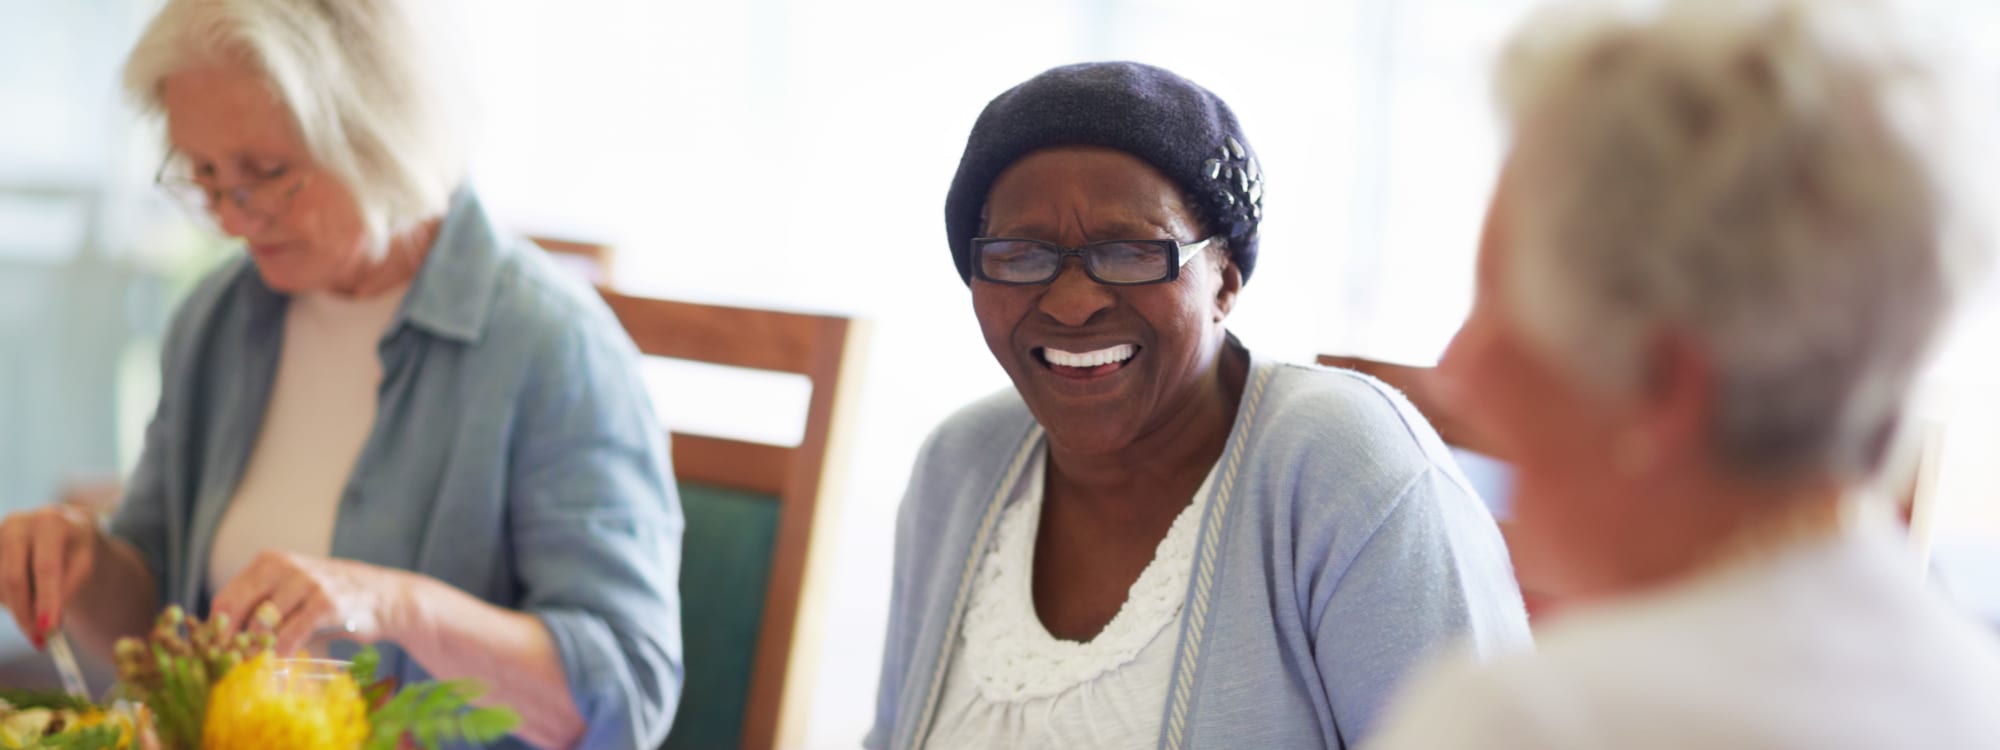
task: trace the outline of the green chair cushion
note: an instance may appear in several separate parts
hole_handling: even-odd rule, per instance
[[[775,542],[780,506],[777,497],[685,482],[678,484],[686,523],[683,545],[680,584],[686,674],[678,714],[663,750],[718,750],[739,747]]]

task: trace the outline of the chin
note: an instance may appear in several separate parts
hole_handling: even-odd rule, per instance
[[[264,263],[259,262],[255,264],[259,275],[266,285],[275,291],[286,294],[293,294],[313,288],[303,275],[281,264]]]
[[[280,271],[276,271],[259,263],[257,270],[260,277],[266,285],[275,291],[286,293],[293,293],[299,291],[299,286],[291,275]]]
[[[1143,406],[1148,400],[1135,396],[1130,383],[1101,393],[1086,395],[1052,393],[1036,384],[1025,388],[1017,382],[1016,387],[1039,424],[1048,432],[1051,440],[1060,443],[1066,451],[1076,454],[1105,455],[1117,453],[1128,448],[1143,435],[1151,421]]]
[[[1086,411],[1058,408],[1046,419],[1042,415],[1048,412],[1030,403],[1030,409],[1047,432],[1051,441],[1062,445],[1067,452],[1094,455],[1113,454],[1128,448],[1137,439],[1137,430],[1131,428],[1116,415],[1097,415]]]

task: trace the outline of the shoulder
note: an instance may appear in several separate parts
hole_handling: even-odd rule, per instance
[[[1771,736],[1756,712],[1737,709],[1760,704],[1760,690],[1784,693],[1802,686],[1764,681],[1768,669],[1758,661],[1775,657],[1780,648],[1725,656],[1747,642],[1764,640],[1762,635],[1744,638],[1745,629],[1756,629],[1755,606],[1747,609],[1700,592],[1657,592],[1570,610],[1537,630],[1533,652],[1517,651],[1481,660],[1463,644],[1416,679],[1394,715],[1395,732],[1414,733],[1417,725],[1464,734],[1533,738],[1521,747],[1583,748],[1608,747],[1728,746],[1735,743],[1693,741],[1718,730],[1731,737]],[[1704,729],[1684,723],[1697,715],[1710,724]],[[1661,722],[1679,727],[1661,734]]]
[[[1332,505],[1346,511],[1375,511],[1379,516],[1413,487],[1428,486],[1470,494],[1454,460],[1434,430],[1401,393],[1374,378],[1350,370],[1274,362],[1267,382],[1259,394],[1255,378],[1246,389],[1245,400],[1260,399],[1248,428],[1251,442],[1247,459],[1297,482],[1296,494],[1320,498],[1342,498],[1345,502]]]
[[[240,307],[262,289],[255,277],[255,267],[248,257],[239,255],[203,276],[177,307],[171,317],[165,340],[165,355],[169,372],[187,367],[219,320],[233,314],[239,314]]]
[[[919,472],[928,463],[940,461],[957,465],[978,456],[1013,451],[1036,422],[1019,393],[1010,386],[967,404],[946,417],[929,435],[919,455]]]
[[[598,292],[582,279],[554,264],[542,251],[524,238],[506,237],[499,240],[499,264],[492,301],[482,340],[507,339],[517,342],[511,347],[545,367],[587,364],[597,357],[606,356],[621,359],[636,357],[636,349]]]
[[[1739,701],[1754,706],[1759,699],[1715,680],[1719,674],[1732,674],[1732,680],[1752,680],[1751,671],[1718,663],[1703,633],[1716,633],[1712,614],[1699,605],[1657,598],[1569,611],[1537,631],[1533,650],[1509,650],[1496,656],[1469,643],[1456,644],[1415,675],[1392,708],[1382,736],[1398,738],[1379,746],[1385,748],[1463,747],[1486,746],[1477,737],[1504,737],[1508,748],[1673,747],[1704,734],[1684,728],[1659,735],[1661,719],[1671,724],[1701,714],[1719,726],[1735,718],[1727,704]],[[1690,746],[1730,746],[1694,742]]]
[[[979,505],[966,500],[968,493],[994,486],[1036,424],[1021,397],[1010,387],[972,402],[951,414],[929,434],[919,451],[913,467],[903,509],[905,522],[931,527],[944,522],[948,517]]]
[[[256,273],[254,263],[246,256],[238,255],[205,274],[186,297],[178,311],[177,317],[200,313],[226,304],[247,291]]]
[[[1564,725],[1578,719],[1575,709],[1576,692],[1529,653],[1481,663],[1467,649],[1455,647],[1414,675],[1391,705],[1369,745],[1372,750],[1428,750],[1432,748],[1575,748],[1598,747],[1584,740],[1584,728]]]
[[[1432,427],[1399,391],[1368,375],[1350,370],[1289,363],[1269,364],[1273,371],[1259,410],[1265,423],[1258,431],[1263,441],[1321,445],[1340,451],[1365,450],[1373,461],[1388,460],[1413,467],[1450,458]]]
[[[930,433],[917,454],[899,514],[899,527],[904,553],[928,558],[944,532],[974,523],[1003,476],[1010,469],[1036,424],[1019,395],[1009,387],[959,408]]]

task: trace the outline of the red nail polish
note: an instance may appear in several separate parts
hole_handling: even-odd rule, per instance
[[[51,616],[45,613],[38,616],[37,623],[38,633],[37,631],[38,640],[45,636],[47,632],[51,629]]]

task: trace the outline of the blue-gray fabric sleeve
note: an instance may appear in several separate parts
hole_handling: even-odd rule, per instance
[[[654,414],[637,371],[637,355],[627,340],[590,322],[565,331],[528,381],[513,434],[508,511],[522,609],[538,616],[554,639],[577,710],[588,726],[578,748],[610,750],[654,750],[670,729],[682,688],[683,670],[678,579],[683,520],[669,462],[664,431]]]
[[[1503,544],[1479,500],[1442,470],[1432,467],[1410,481],[1337,581],[1321,581],[1312,598],[1311,623],[1316,644],[1315,659],[1345,747],[1364,743],[1384,706],[1414,670],[1439,650],[1467,639],[1485,648],[1527,644],[1526,616]]]

